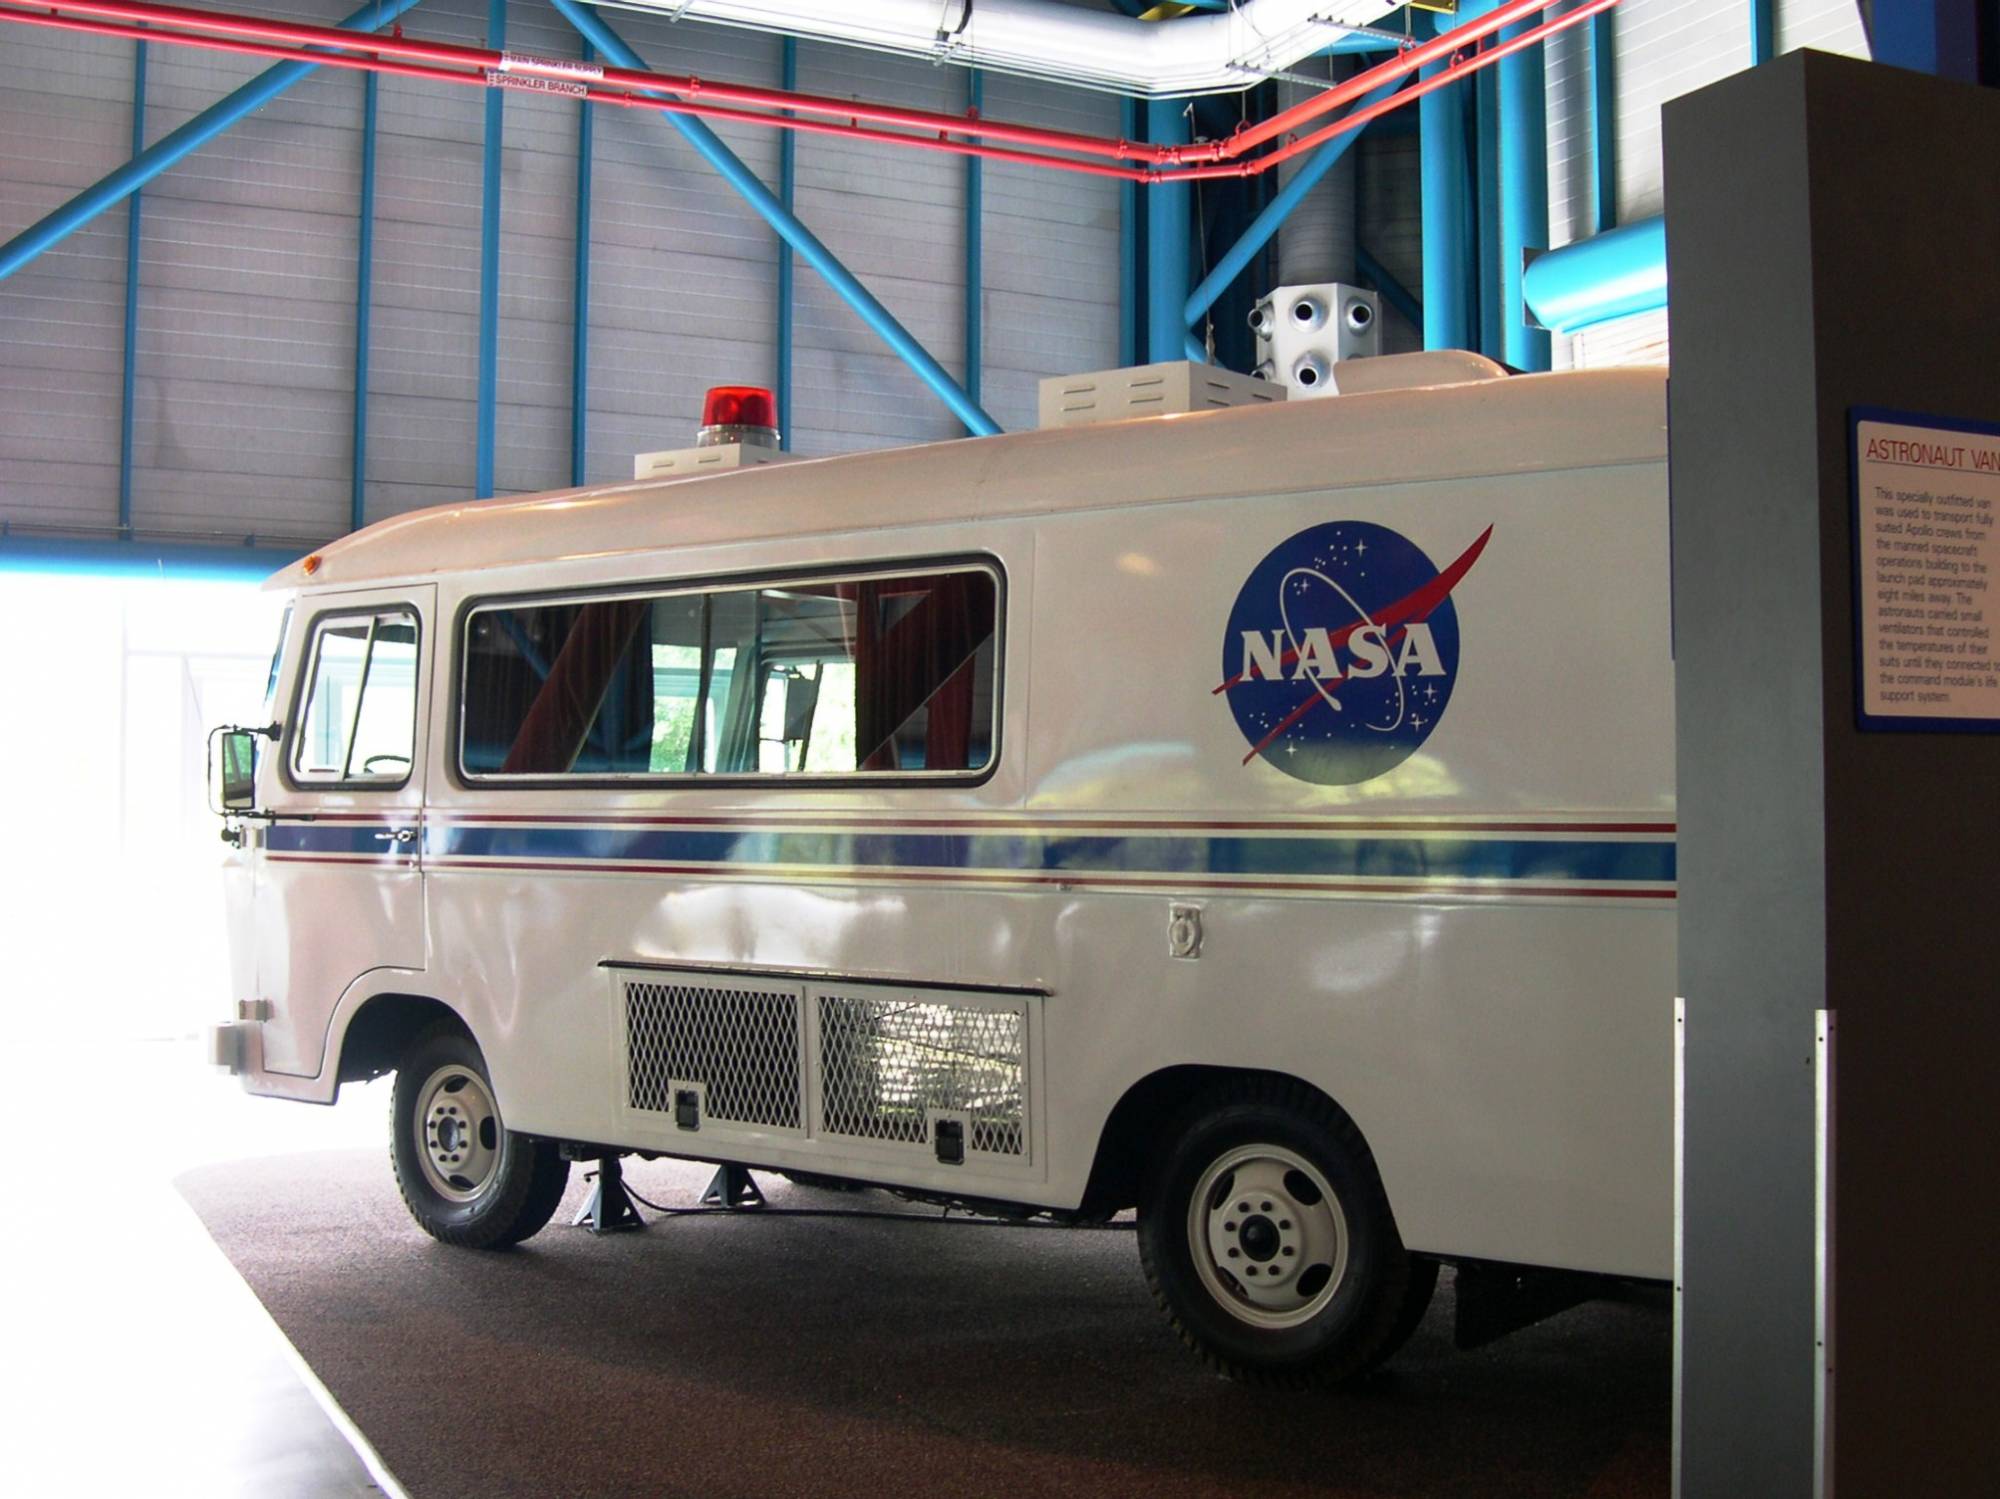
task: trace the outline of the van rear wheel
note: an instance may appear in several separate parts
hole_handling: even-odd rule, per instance
[[[401,1195],[417,1224],[441,1242],[467,1248],[501,1248],[520,1242],[541,1229],[554,1214],[567,1183],[569,1167],[555,1145],[506,1130],[480,1049],[460,1027],[448,1024],[429,1029],[413,1041],[399,1062],[392,1101],[392,1161]]]
[[[1404,1251],[1366,1144],[1347,1116],[1304,1086],[1279,1079],[1246,1079],[1215,1090],[1185,1116],[1145,1196],[1138,1233],[1142,1263],[1156,1299],[1185,1343],[1225,1377],[1289,1386],[1332,1385],[1355,1379],[1382,1361],[1409,1330],[1416,1269]]]

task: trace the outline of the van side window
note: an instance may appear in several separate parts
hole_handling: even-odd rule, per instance
[[[843,775],[979,771],[989,764],[993,748],[997,590],[991,571],[971,569],[639,596],[488,604],[473,610],[467,622],[461,684],[461,764],[466,775],[481,778]]]
[[[311,643],[301,720],[293,739],[291,770],[297,781],[400,784],[407,779],[413,762],[419,622],[411,610],[391,609],[359,614],[332,616],[317,621]]]

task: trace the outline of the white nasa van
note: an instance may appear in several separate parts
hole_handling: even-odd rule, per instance
[[[418,1223],[450,1244],[499,1247],[535,1233],[555,1211],[571,1160],[649,1152],[883,1185],[923,1198],[1093,1220],[1136,1205],[1144,1269],[1179,1333],[1219,1370],[1293,1383],[1341,1380],[1381,1362],[1418,1322],[1441,1263],[1660,1279],[1671,1274],[1675,832],[1664,383],[1658,370],[1514,376],[1468,354],[1370,360],[1363,394],[1140,419],[433,509],[372,525],[272,579],[292,602],[274,674],[274,725],[224,739],[237,1020],[216,1032],[218,1055],[254,1093],[327,1104],[342,1083],[395,1071],[396,1173]]]

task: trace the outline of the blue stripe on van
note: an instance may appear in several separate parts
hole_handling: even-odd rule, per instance
[[[1673,883],[1677,875],[1674,842],[1591,839],[1476,839],[1441,837],[1247,837],[1187,835],[1077,835],[1029,833],[809,832],[699,829],[479,826],[448,825],[428,832],[425,851],[432,856],[518,860],[570,860],[668,864],[933,869],[1092,874],[1152,874]],[[332,829],[303,829],[317,852],[377,852],[370,831],[355,835]]]
[[[393,833],[398,826],[409,826],[385,821],[380,823],[274,823],[266,831],[265,846],[268,851],[281,853],[340,854],[408,858],[414,857],[415,848],[408,844],[399,845],[381,835]]]

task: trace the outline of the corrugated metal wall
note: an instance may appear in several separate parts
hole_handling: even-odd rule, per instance
[[[1670,100],[1744,69],[1751,64],[1751,6],[1748,0],[1624,0],[1612,13],[1616,86],[1617,222],[1624,223],[1662,213],[1664,206],[1660,110]],[[1592,84],[1587,27],[1577,27],[1548,45],[1551,245],[1559,246],[1595,232],[1590,111]],[[1855,0],[1777,0],[1777,42],[1780,52],[1809,47],[1866,57],[1866,39]],[[1573,341],[1557,339],[1556,363],[1588,366],[1667,361],[1666,315],[1657,311],[1591,329]]]
[[[114,209],[71,237],[56,254],[45,256],[0,283],[0,514],[23,521],[113,526],[117,517],[120,390],[125,269],[125,213]],[[9,27],[0,56],[0,231],[11,233],[36,221],[129,152],[134,48],[123,42]]]
[[[143,197],[132,521],[141,534],[215,533],[316,541],[348,529],[363,78],[330,70],[310,77],[146,187]],[[595,118],[591,223],[588,478],[629,477],[632,453],[690,442],[705,388],[723,382],[772,383],[776,372],[776,237],[661,119],[631,110],[601,110]],[[371,520],[473,492],[484,92],[385,76],[380,82],[365,511]],[[117,521],[125,211],[109,211],[0,285],[0,521],[109,530]],[[1004,427],[1032,426],[1038,377],[1117,360],[1119,195],[1112,183],[989,164],[984,187],[984,403]],[[504,107],[496,487],[502,494],[560,486],[570,475],[571,319],[579,104],[509,92]],[[798,213],[949,370],[963,372],[965,163],[943,156],[806,136],[798,141]],[[0,39],[0,240],[18,232],[129,157],[134,47],[122,42],[8,26]],[[795,450],[822,453],[958,436],[960,425],[808,267],[796,275]],[[611,21],[656,69],[767,84],[780,81],[777,38],[620,11]],[[961,110],[967,74],[840,48],[800,44],[800,88]],[[146,139],[155,140],[266,67],[265,62],[158,44],[150,48]],[[988,114],[1115,135],[1116,99],[997,76],[986,81]],[[429,40],[483,43],[487,0],[424,0],[404,28]],[[510,49],[576,57],[580,41],[547,6],[515,0],[506,19]],[[719,133],[769,185],[778,183],[777,133],[737,126]],[[230,9],[330,23],[352,8],[343,0],[233,0]]]
[[[310,77],[147,187],[143,199],[132,488],[139,532],[318,539],[348,528],[363,79],[330,71]],[[605,109],[594,120],[587,478],[623,478],[634,452],[687,442],[708,385],[776,379],[776,237],[658,117]],[[368,519],[470,495],[474,483],[484,93],[387,77],[381,80],[365,499]],[[118,518],[125,210],[106,213],[0,286],[0,521],[109,530]],[[1118,188],[1083,177],[990,163],[985,169],[982,400],[1005,428],[1032,426],[1038,377],[1114,363],[1118,320]],[[502,494],[560,486],[570,475],[571,328],[579,104],[512,93],[505,96],[496,485]],[[948,369],[964,373],[965,161],[807,135],[797,142],[798,212]],[[118,41],[7,27],[0,58],[0,238],[24,228],[129,155],[134,46]],[[796,277],[794,448],[823,453],[958,436],[957,420],[806,267]],[[1625,0],[1615,13],[1619,221],[1661,210],[1660,104],[1748,65],[1749,0]],[[1594,229],[1587,27],[1548,45],[1551,240],[1559,246]],[[1410,288],[1422,283],[1415,135],[1389,128],[1365,139],[1356,165],[1363,244]],[[781,45],[775,37],[620,11],[613,22],[655,68],[776,84]],[[800,88],[955,110],[967,103],[964,71],[809,42],[798,47]],[[149,54],[146,138],[153,141],[264,68],[261,61],[156,44]],[[1108,135],[1120,124],[1115,98],[995,75],[985,83],[989,115]],[[1866,51],[1853,0],[1782,0],[1779,45]],[[1558,363],[1664,358],[1664,318],[1654,314],[1556,350]],[[488,0],[427,0],[405,23],[414,36],[483,43]],[[575,57],[580,41],[544,4],[514,0],[505,41],[513,49]],[[778,180],[778,135],[742,126],[722,135],[769,184]],[[344,0],[233,0],[238,9],[329,22]],[[1392,351],[1419,341],[1392,313],[1384,330]]]

